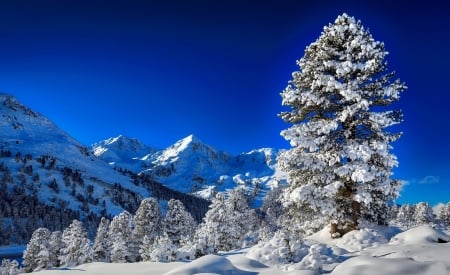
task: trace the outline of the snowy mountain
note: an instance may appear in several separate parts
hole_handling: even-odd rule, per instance
[[[110,193],[117,182],[131,194],[139,194],[146,197],[150,195],[149,191],[144,188],[135,186],[129,178],[114,170],[105,162],[90,154],[89,150],[46,118],[23,105],[13,97],[2,93],[0,99],[0,147],[2,151],[11,153],[14,158],[4,158],[0,160],[10,169],[17,170],[17,177],[25,176],[24,187],[27,194],[28,185],[32,183],[34,177],[38,176],[41,186],[38,191],[39,200],[47,203],[51,200],[63,200],[69,203],[69,208],[80,211],[86,203],[81,199],[76,200],[68,199],[74,194],[84,196],[89,193],[92,197],[87,204],[90,212],[99,214],[104,210],[112,214],[116,214],[123,209],[123,205],[115,202]],[[31,166],[33,173],[20,172],[27,166]],[[58,185],[53,187],[49,185],[54,179]],[[51,188],[59,190],[51,193]],[[94,192],[87,191],[93,187]],[[97,201],[105,203],[92,203]],[[79,183],[73,178],[78,178]]]
[[[98,157],[107,162],[112,166],[115,166],[117,162],[121,167],[131,171],[139,171],[143,161],[136,156],[144,156],[151,155],[157,152],[159,150],[145,145],[138,140],[134,138],[130,138],[122,135],[117,136],[119,137],[110,138],[106,140],[96,143],[91,146],[93,154]]]
[[[190,198],[184,194],[170,190],[149,178],[133,176],[114,169],[106,162],[92,154],[89,150],[45,117],[25,106],[12,96],[1,93],[0,98],[0,245],[11,242],[20,244],[28,241],[31,233],[38,227],[44,226],[53,230],[60,230],[65,227],[74,219],[84,220],[88,229],[95,230],[101,216],[114,216],[125,210],[134,212],[143,198],[153,196],[163,200],[174,198],[194,204],[189,210],[196,211],[202,215],[206,212],[208,204],[196,198]],[[119,150],[147,155],[153,150],[140,144],[135,140],[118,138],[105,144],[115,148],[117,153],[112,155],[110,151],[104,150],[104,157],[110,161],[126,159],[125,155],[119,154]]]
[[[241,186],[247,189],[249,194],[255,197],[255,205],[259,205],[262,201],[267,190],[284,180],[284,176],[276,167],[277,150],[266,148],[255,150],[234,156],[223,151],[219,151],[204,143],[193,134],[160,151],[144,145],[135,139],[128,138],[121,136],[96,143],[91,147],[91,151],[98,157],[108,162],[115,167],[129,170],[138,173],[147,175],[170,188],[185,193],[194,194],[200,197],[209,199],[217,192],[221,192]],[[120,147],[117,143],[121,143]]]
[[[158,150],[144,144],[136,139],[120,136],[96,143],[90,148],[85,147],[47,118],[25,106],[11,95],[0,93],[0,222],[0,243],[23,243],[36,228],[43,226],[53,230],[59,230],[65,227],[74,219],[83,220],[89,230],[95,229],[101,216],[117,215],[124,210],[134,212],[143,198],[152,196],[162,201],[167,201],[172,198],[180,199],[198,222],[207,210],[209,202],[202,198],[210,198],[216,193],[242,186],[255,198],[254,205],[259,206],[270,187],[279,183],[284,178],[275,165],[277,151],[272,149],[260,149],[234,156],[217,150],[191,135],[162,150]],[[2,232],[1,227],[8,228]]]

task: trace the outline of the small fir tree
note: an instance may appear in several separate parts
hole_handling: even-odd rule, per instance
[[[290,143],[292,148],[280,154],[278,160],[281,168],[288,173],[287,187],[284,192],[283,197],[285,206],[310,212],[316,221],[320,219],[323,225],[330,224],[332,235],[336,237],[350,230],[357,228],[361,219],[385,224],[388,202],[398,197],[399,181],[391,179],[393,167],[398,165],[397,159],[390,151],[392,142],[398,139],[401,135],[388,132],[385,128],[402,122],[402,115],[400,111],[388,111],[383,109],[399,99],[406,86],[398,80],[392,81],[394,73],[387,72],[386,51],[382,42],[375,41],[370,32],[352,17],[345,14],[338,16],[333,24],[326,26],[318,39],[306,48],[304,56],[297,62],[301,70],[293,73],[293,79],[282,93],[282,104],[291,108],[281,114],[281,119],[293,125],[280,133]]]

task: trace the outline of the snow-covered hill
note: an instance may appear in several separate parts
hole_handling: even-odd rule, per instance
[[[201,274],[258,274],[262,275],[289,274],[293,275],[308,274],[364,275],[392,274],[439,275],[450,274],[449,245],[450,236],[425,224],[399,233],[397,228],[381,227],[373,229],[363,229],[350,232],[341,239],[331,239],[326,229],[296,245],[297,253],[301,255],[299,263],[292,264],[277,261],[277,257],[282,257],[289,248],[271,242],[261,243],[249,249],[233,251],[216,255],[208,255],[191,262],[181,261],[167,263],[155,262],[145,262],[120,264],[116,263],[90,263],[72,268],[57,268],[38,272],[43,275],[64,274],[122,274],[126,272],[136,274]]]
[[[7,211],[2,211],[3,225],[8,224],[23,230],[24,235],[35,226],[44,225],[53,228],[63,227],[74,218],[89,220],[95,223],[96,217],[103,215],[115,215],[126,209],[134,210],[142,198],[152,195],[148,188],[134,184],[131,178],[113,169],[107,163],[91,154],[89,150],[45,117],[20,103],[17,99],[10,95],[0,93],[0,208]],[[20,243],[24,236],[17,236],[16,241]],[[8,237],[4,236],[3,242],[7,241]],[[3,241],[0,234],[0,243]]]
[[[204,143],[193,134],[162,150],[156,150],[134,139],[121,136],[96,143],[90,148],[96,156],[108,162],[114,167],[131,170],[135,173],[143,173],[162,183],[172,189],[210,199],[217,192],[221,192],[241,186],[245,187],[256,199],[255,204],[259,205],[263,199],[266,191],[284,181],[284,175],[277,169],[276,162],[277,150],[266,148],[255,150],[235,156],[216,149]]]

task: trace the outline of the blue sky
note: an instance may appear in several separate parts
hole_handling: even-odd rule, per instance
[[[291,72],[298,69],[294,61],[303,56],[304,49],[319,36],[323,27],[344,12],[356,17],[370,30],[376,40],[383,41],[390,54],[388,58],[389,66],[409,87],[396,107],[404,110],[405,122],[397,128],[405,133],[394,145],[400,164],[395,176],[408,182],[398,202],[428,201],[433,204],[450,201],[449,172],[450,109],[447,105],[450,98],[447,82],[450,78],[448,66],[450,59],[450,7],[443,1],[252,1],[208,1],[204,0],[152,1],[48,1],[0,1],[0,91],[15,95],[22,102],[45,115],[85,145],[120,134],[138,138],[148,145],[163,148],[192,133],[208,144],[234,154],[260,147],[288,148],[288,144],[278,133],[287,126],[276,115],[282,111],[280,93],[291,78]]]

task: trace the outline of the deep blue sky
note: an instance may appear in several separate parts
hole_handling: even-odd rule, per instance
[[[428,201],[433,204],[450,201],[450,146],[450,97],[447,83],[450,79],[450,7],[443,1],[434,0],[424,1],[236,1],[180,1],[63,1],[19,1],[0,1],[0,91],[15,95],[19,100],[45,115],[85,145],[120,134],[138,138],[148,145],[163,148],[192,133],[210,145],[234,154],[260,147],[287,148],[288,144],[278,135],[281,130],[288,127],[276,116],[282,109],[279,93],[284,89],[306,47],[318,37],[323,27],[344,12],[361,20],[377,40],[384,41],[387,49],[389,66],[409,87],[398,105],[404,111],[405,121],[399,128],[405,135],[393,145],[400,162],[395,176],[409,182],[398,202]]]

